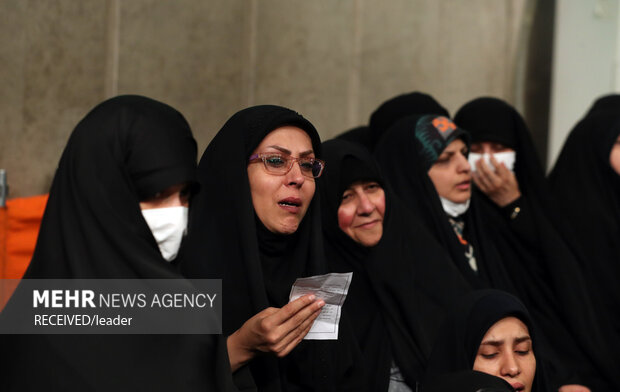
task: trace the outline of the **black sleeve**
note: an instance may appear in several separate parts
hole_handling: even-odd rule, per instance
[[[523,195],[505,207],[501,207],[502,214],[508,221],[510,227],[520,240],[524,242],[529,248],[538,250],[539,246],[538,241],[539,237],[538,232],[538,228],[536,224],[536,220],[532,210],[530,207],[526,197]]]

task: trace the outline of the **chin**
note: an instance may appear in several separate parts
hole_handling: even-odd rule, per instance
[[[467,193],[465,196],[465,194],[461,194],[457,195],[453,198],[452,198],[447,199],[453,202],[459,204],[467,202],[471,197],[471,193]]]
[[[299,222],[291,222],[289,223],[284,223],[280,225],[277,229],[276,233],[278,234],[289,235],[294,233],[298,230],[299,226]]]
[[[360,236],[356,242],[365,247],[373,247],[377,245],[380,241],[382,236],[381,233],[380,234],[370,235]]]

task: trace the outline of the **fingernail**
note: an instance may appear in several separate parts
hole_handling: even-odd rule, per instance
[[[323,300],[319,300],[318,302],[318,306],[321,307],[322,307],[326,304],[325,303]]]
[[[314,301],[316,297],[314,294],[312,294],[309,296],[309,300],[311,301]]]

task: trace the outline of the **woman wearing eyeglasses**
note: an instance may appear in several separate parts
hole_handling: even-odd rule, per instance
[[[233,371],[248,366],[258,389],[262,391],[297,390],[359,390],[362,386],[351,384],[354,367],[355,347],[341,321],[339,339],[335,341],[302,341],[325,303],[310,294],[288,304],[288,296],[296,278],[322,274],[327,271],[323,254],[320,215],[315,179],[321,175],[325,165],[319,158],[320,138],[313,125],[296,112],[278,106],[264,105],[242,110],[230,118],[208,146],[199,164],[199,178],[205,190],[194,202],[196,209],[191,212],[188,251],[182,255],[181,268],[190,277],[223,278],[223,329],[228,338],[228,350]]]

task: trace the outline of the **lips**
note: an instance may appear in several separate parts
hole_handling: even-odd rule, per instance
[[[367,229],[373,228],[377,223],[381,222],[381,220],[377,219],[370,221],[365,223],[359,224],[355,226],[356,228]]]
[[[513,382],[515,383],[511,383],[512,388],[516,391],[521,391],[525,389],[525,385],[519,382]]]
[[[291,197],[280,200],[278,203],[279,206],[285,210],[294,213],[296,213],[300,211],[302,203],[302,200],[298,198],[292,197]]]
[[[470,180],[466,180],[466,181],[461,182],[456,185],[456,188],[460,190],[467,190],[469,189],[471,185],[471,181]]]

